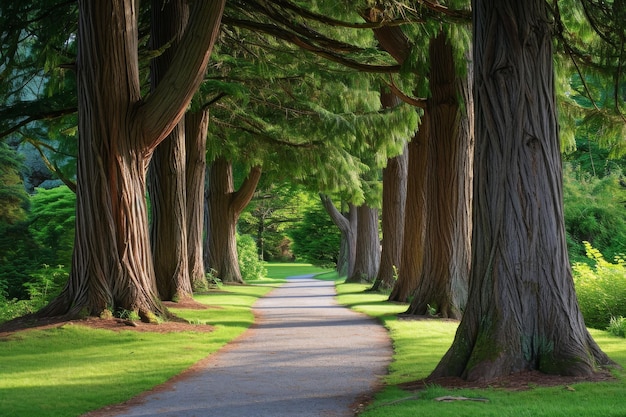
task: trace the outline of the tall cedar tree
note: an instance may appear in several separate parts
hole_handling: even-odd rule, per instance
[[[158,293],[162,300],[178,300],[191,298],[192,288],[189,273],[187,246],[187,199],[185,182],[186,178],[185,131],[185,118],[181,118],[170,134],[157,146],[152,157],[148,174],[148,188],[151,204],[150,240],[153,256]],[[161,54],[151,61],[151,84],[153,90],[157,87],[169,67],[179,42],[183,34],[189,18],[189,7],[186,0],[173,0],[165,2],[161,0],[152,0],[151,48],[155,50],[164,48]]]
[[[474,87],[476,110],[476,138],[473,213],[472,266],[468,304],[452,346],[430,376],[459,376],[468,380],[486,380],[528,370],[564,375],[588,375],[610,361],[589,335],[578,306],[568,259],[563,218],[561,162],[554,85],[551,21],[545,0],[531,0],[521,3],[515,0],[474,0],[473,4],[474,40]]]
[[[73,315],[80,314],[99,315],[106,309],[137,311],[143,320],[154,320],[155,315],[165,314],[165,310],[158,297],[148,235],[148,222],[145,197],[146,187],[145,181],[147,166],[154,149],[172,130],[184,115],[185,111],[201,81],[217,34],[225,1],[194,2],[190,22],[167,72],[149,98],[141,98],[138,52],[137,2],[130,0],[99,2],[79,0],[78,54],[76,63],[79,111],[79,148],[77,174],[77,202],[76,235],[71,274],[66,286],[60,295],[39,312],[43,315]]]
[[[357,212],[355,205],[350,203],[347,214],[341,213],[333,203],[330,197],[324,194],[320,194],[320,198],[325,209],[333,222],[338,228],[341,234],[340,241],[340,249],[337,262],[337,271],[340,276],[352,277],[354,270],[354,266],[356,255]]]
[[[186,164],[186,180],[185,178],[187,213],[187,249],[189,277],[193,290],[198,290],[206,287],[203,244],[205,200],[206,151],[207,133],[209,121],[209,112],[206,108],[186,113],[185,118]]]
[[[406,145],[403,151],[400,155],[388,159],[387,165],[383,170],[382,220],[381,225],[382,230],[381,255],[380,265],[376,279],[372,287],[374,291],[392,289],[397,277],[397,273],[401,261],[404,232],[404,216],[406,201],[408,166],[408,149]],[[381,92],[381,103],[385,107],[391,107],[399,104],[399,98],[391,92]]]
[[[219,156],[211,165],[209,172],[209,180],[207,198],[208,216],[205,254],[207,267],[215,270],[218,278],[227,283],[244,283],[237,259],[236,234],[237,222],[241,213],[253,196],[261,175],[261,167],[253,167],[250,172],[238,190],[234,191],[232,163]]]
[[[429,80],[431,96],[428,101],[428,114],[430,125],[428,140],[429,170],[427,177],[426,243],[423,247],[423,264],[413,300],[408,310],[410,314],[427,315],[433,307],[441,317],[460,319],[467,300],[468,280],[470,265],[471,207],[471,180],[472,176],[473,128],[468,115],[473,113],[473,102],[466,79],[457,75],[452,46],[444,33],[440,32],[438,36],[430,40],[429,57],[431,68]],[[464,100],[464,107],[459,101],[459,96]]]

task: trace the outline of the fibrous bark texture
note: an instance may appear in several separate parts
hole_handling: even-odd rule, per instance
[[[337,262],[337,272],[340,277],[344,276],[348,277],[352,276],[354,269],[354,264],[356,256],[356,240],[357,218],[356,206],[350,203],[348,211],[345,215],[339,211],[327,195],[320,194],[320,198],[325,209],[331,218],[333,222],[338,228],[341,236],[340,243],[340,249]]]
[[[431,376],[457,375],[469,380],[486,380],[526,370],[538,370],[546,373],[566,375],[587,375],[593,373],[597,366],[611,362],[589,335],[578,307],[566,248],[562,198],[562,177],[555,101],[551,28],[547,5],[543,0],[474,0],[473,5],[475,78],[476,136],[473,218],[472,266],[468,304],[453,344]]]
[[[388,159],[387,165],[383,170],[382,232],[381,255],[380,265],[376,279],[372,287],[374,291],[392,289],[397,278],[397,271],[400,266],[402,246],[404,231],[404,214],[406,202],[406,188],[408,169],[408,149],[406,145],[402,154]],[[391,93],[382,92],[381,97],[381,104],[387,108],[393,107],[399,104],[400,100]]]
[[[417,133],[408,145],[407,193],[405,206],[404,227],[404,235],[398,279],[395,284],[389,297],[389,301],[406,302],[414,291],[418,284],[422,269],[425,233],[426,209],[426,183],[428,168],[428,151],[429,121],[426,111]]]
[[[209,119],[209,113],[207,109],[196,112],[188,112],[185,117],[186,161],[186,188],[187,220],[187,246],[189,277],[193,290],[206,288],[206,281],[204,265],[203,237],[204,229],[204,199],[206,164],[206,141]]]
[[[354,270],[351,276],[347,278],[346,282],[368,282],[373,283],[376,277],[380,263],[380,243],[378,231],[378,209],[371,207],[366,204],[363,204],[357,207],[357,223],[356,246],[356,252]]]
[[[191,298],[192,290],[189,274],[187,246],[187,212],[185,176],[186,157],[185,152],[185,126],[183,117],[172,131],[155,150],[150,165],[148,179],[148,190],[151,201],[152,217],[150,228],[150,237],[158,292],[162,300],[178,300]],[[173,0],[165,3],[161,0],[152,0],[151,48],[156,49],[167,47],[160,56],[151,61],[151,82],[154,90],[168,68],[187,24],[189,12],[186,0]]]
[[[257,167],[252,169],[238,191],[234,192],[232,164],[224,158],[219,157],[212,163],[209,171],[208,214],[207,237],[208,245],[207,258],[209,267],[216,271],[217,277],[226,283],[243,283],[243,279],[239,268],[236,241],[236,225],[241,212],[249,202],[253,195],[261,175],[261,169]]]
[[[76,234],[71,274],[63,292],[41,311],[40,315],[100,315],[105,309],[137,311],[146,321],[166,312],[158,297],[148,234],[145,179],[148,162],[154,149],[178,123],[203,77],[224,8],[224,0],[194,3],[194,13],[178,51],[172,60],[170,68],[155,91],[146,100],[141,98],[138,55],[137,2],[130,0],[97,2],[79,0],[78,55],[76,65],[78,91],[79,141],[77,172]]]
[[[467,81],[460,79],[456,72],[452,48],[444,34],[440,34],[431,40],[429,51],[431,68],[429,83],[432,97],[428,100],[429,135],[428,140],[429,169],[427,189],[426,232],[421,276],[408,313],[419,315],[432,314],[433,310],[441,317],[460,319],[467,299],[470,260],[472,160],[473,156],[473,131],[463,107],[470,115],[473,110],[473,104]],[[459,97],[463,97],[464,103],[459,102]]]

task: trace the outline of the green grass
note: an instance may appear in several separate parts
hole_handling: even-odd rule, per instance
[[[197,325],[210,324],[216,328],[213,332],[154,333],[146,332],[98,330],[79,325],[69,325],[47,330],[30,330],[17,333],[6,339],[0,339],[0,415],[15,417],[65,417],[76,416],[107,405],[124,401],[169,379],[215,351],[238,336],[253,323],[254,318],[250,308],[253,303],[290,275],[323,272],[323,270],[300,264],[276,265],[271,263],[268,267],[268,278],[256,281],[250,286],[224,286],[219,290],[195,296],[197,301],[215,307],[204,310],[191,310],[171,309],[174,313]]]
[[[267,276],[268,278],[279,279],[283,279],[290,276],[296,276],[312,274],[322,274],[329,273],[330,269],[324,269],[316,267],[310,264],[302,263],[265,263],[264,265],[268,271]]]
[[[405,417],[422,416],[455,417],[474,416],[485,417],[561,417],[578,416],[583,417],[626,416],[626,402],[623,397],[626,392],[626,371],[615,370],[618,380],[614,382],[582,383],[571,385],[573,392],[562,386],[547,388],[536,387],[526,391],[514,392],[497,389],[445,389],[439,386],[431,386],[418,393],[401,390],[396,384],[424,378],[433,370],[452,342],[457,327],[457,323],[435,320],[417,320],[413,321],[399,320],[394,317],[397,312],[406,310],[407,305],[392,304],[385,301],[388,296],[364,292],[368,287],[364,285],[337,283],[339,302],[358,310],[379,318],[390,331],[395,351],[389,374],[385,379],[386,387],[376,395],[374,402],[359,417]],[[591,334],[607,354],[626,369],[626,340],[612,335],[608,332],[591,329]],[[438,402],[433,399],[444,395],[487,398],[487,403],[466,401],[447,403]]]

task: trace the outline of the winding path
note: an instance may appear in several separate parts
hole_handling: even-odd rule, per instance
[[[310,276],[289,277],[287,283],[272,291],[252,306],[258,320],[244,335],[210,357],[201,368],[185,374],[132,402],[137,404],[124,407],[108,416],[197,417],[319,417],[352,416],[360,398],[372,393],[378,386],[380,377],[386,374],[392,351],[386,330],[374,320],[336,304],[334,283],[314,279]]]

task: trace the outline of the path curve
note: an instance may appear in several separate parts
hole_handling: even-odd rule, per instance
[[[99,415],[126,417],[150,416],[157,417],[342,417],[353,416],[355,403],[378,388],[381,377],[385,375],[392,355],[391,343],[385,329],[373,319],[337,304],[334,299],[335,291],[334,282],[317,280],[310,275],[288,278],[287,282],[256,302],[253,307],[257,319],[254,325],[239,338],[209,357],[202,368],[185,374],[132,402],[139,404],[122,407],[122,411]]]

